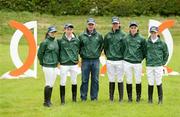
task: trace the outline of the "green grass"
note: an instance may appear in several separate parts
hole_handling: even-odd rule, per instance
[[[87,117],[93,116],[96,117],[143,117],[180,117],[180,86],[179,88],[180,81],[179,76],[165,76],[163,80],[164,94],[164,101],[163,105],[157,105],[157,92],[155,86],[154,95],[154,104],[147,104],[147,80],[145,75],[142,79],[143,83],[142,97],[142,101],[138,104],[134,101],[131,103],[127,103],[127,95],[125,90],[123,103],[119,103],[118,100],[117,84],[116,83],[115,102],[111,104],[108,99],[108,79],[106,74],[105,77],[100,77],[100,83],[99,100],[96,102],[91,102],[88,95],[88,102],[81,102],[79,90],[81,82],[80,75],[78,77],[78,103],[72,103],[71,98],[71,88],[70,79],[68,78],[66,89],[66,104],[63,106],[60,105],[59,92],[59,86],[60,78],[59,75],[54,86],[53,91],[52,98],[53,106],[49,108],[42,107],[43,99],[44,75],[42,71],[40,66],[38,64],[38,75],[37,79],[33,79],[33,78],[17,80],[18,79],[10,80],[0,79],[0,116],[3,117],[80,117],[78,116]],[[14,19],[20,22],[25,22],[33,20],[38,20],[38,44],[42,38],[43,39],[46,30],[49,25],[56,25],[59,31],[58,34],[58,38],[62,34],[63,24],[67,22],[73,23],[75,26],[75,30],[78,34],[84,30],[86,19],[90,16],[59,16],[41,15],[37,13],[19,12],[20,13],[10,12],[4,12],[0,11],[0,75],[14,68],[14,66],[10,58],[9,48],[9,44],[11,37],[14,33],[15,29],[10,28],[8,24],[9,20]],[[176,25],[170,29],[174,40],[174,48],[175,50],[172,58],[168,66],[172,68],[176,71],[180,71],[180,63],[179,65],[180,56],[179,52],[180,48],[180,17],[171,17],[165,18],[157,16],[149,17],[142,16],[140,17],[124,17],[120,18],[122,23],[122,28],[127,32],[128,28],[128,24],[131,19],[139,22],[140,26],[140,32],[147,38],[148,19],[154,19],[162,21],[168,19],[172,19],[176,20]],[[111,24],[111,17],[95,17],[97,24],[97,30],[103,34],[110,30]],[[20,44],[19,51],[21,58],[25,58],[27,55],[27,50],[26,41],[21,40]],[[135,98],[135,85],[133,85],[133,101]]]

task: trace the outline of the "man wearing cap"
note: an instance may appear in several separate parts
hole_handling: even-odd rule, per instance
[[[99,83],[99,68],[100,63],[99,58],[101,54],[103,47],[103,38],[101,34],[97,32],[95,28],[96,24],[94,19],[93,18],[89,18],[87,21],[87,26],[86,30],[82,33],[81,33],[79,37],[80,41],[80,54],[82,61],[81,67],[82,73],[82,82],[80,90],[81,95],[81,99],[82,101],[86,101],[87,99],[88,86],[89,78],[91,75],[91,79],[90,96],[92,101],[98,99]]]
[[[60,93],[61,103],[62,105],[65,104],[65,89],[66,81],[68,73],[69,71],[72,83],[72,101],[75,102],[76,102],[77,92],[77,82],[78,66],[78,58],[80,43],[79,39],[76,36],[73,32],[73,30],[74,26],[71,24],[66,24],[64,27],[64,33],[61,39],[58,40],[59,49],[60,57],[59,55],[60,67],[60,78],[61,76],[60,85]]]
[[[166,63],[169,55],[167,46],[165,42],[161,40],[159,35],[158,34],[158,27],[154,26],[153,25],[150,29],[150,32],[151,34],[147,41],[147,45],[146,50],[147,48],[146,63],[147,69],[148,87],[148,101],[149,103],[153,103],[153,101],[152,97],[153,93],[154,81],[156,81],[158,96],[158,104],[162,104],[163,98],[162,82],[163,68],[163,67]]]
[[[121,27],[120,22],[118,17],[112,17],[112,27],[111,31],[106,34],[104,40],[104,52],[106,56],[107,60],[106,62],[107,68],[107,72],[109,80],[109,97],[110,101],[113,101],[114,99],[115,81],[115,77],[117,77],[118,86],[119,98],[120,103],[123,99],[123,61],[124,45],[123,41],[125,36],[125,34],[121,29]]]
[[[55,39],[55,35],[57,31],[55,27],[54,26],[50,26],[52,27],[49,27],[47,32],[46,34],[45,41],[44,39],[42,43],[41,41],[38,51],[38,56],[39,62],[42,67],[45,76],[45,80],[44,95],[44,106],[49,107],[51,106],[51,96],[54,83],[56,79],[56,68],[58,63],[59,49],[57,41]]]
[[[146,41],[139,33],[138,25],[135,21],[131,21],[129,27],[129,33],[126,37],[124,42],[125,42],[124,60],[124,67],[125,75],[127,80],[126,81],[127,84],[126,85],[128,97],[128,102],[132,102],[132,83],[133,73],[135,77],[136,89],[136,102],[139,102],[141,97],[141,82],[142,66],[142,62],[145,57],[146,53],[145,49],[146,45]]]

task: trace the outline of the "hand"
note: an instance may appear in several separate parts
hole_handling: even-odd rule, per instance
[[[78,63],[79,68],[80,67],[81,67],[82,64],[80,60]]]
[[[58,63],[57,68],[60,69],[60,64],[59,65]]]

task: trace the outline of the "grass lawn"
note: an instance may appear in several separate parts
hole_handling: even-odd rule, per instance
[[[179,76],[165,76],[163,80],[164,96],[164,101],[163,105],[157,105],[157,90],[155,86],[154,93],[154,104],[147,104],[147,81],[146,76],[142,77],[143,86],[142,91],[142,100],[138,105],[135,101],[135,85],[133,85],[133,103],[127,103],[127,97],[126,90],[124,90],[124,99],[123,103],[119,103],[118,100],[117,84],[116,83],[115,97],[115,101],[111,104],[109,100],[108,81],[107,75],[100,77],[100,81],[99,100],[95,102],[90,101],[89,96],[87,102],[81,102],[79,90],[81,82],[81,78],[79,74],[78,79],[78,99],[77,103],[72,103],[71,98],[71,89],[70,78],[68,78],[66,89],[66,104],[63,106],[60,105],[59,91],[59,87],[60,77],[58,76],[55,84],[53,90],[52,98],[53,106],[50,108],[46,108],[42,106],[43,100],[44,76],[40,66],[38,64],[38,75],[37,79],[30,78],[26,79],[17,80],[17,79],[10,80],[2,79],[0,81],[0,117],[80,117],[78,116],[87,117],[111,117],[156,117],[180,117],[180,80]],[[9,47],[10,40],[15,30],[8,26],[8,22],[13,19],[20,22],[27,22],[33,20],[38,21],[38,44],[43,39],[46,32],[47,27],[51,25],[56,25],[59,31],[57,35],[59,38],[62,34],[63,30],[63,25],[68,22],[75,24],[75,32],[78,34],[84,30],[86,25],[86,19],[92,16],[59,16],[43,15],[36,13],[21,12],[17,13],[13,12],[8,12],[0,11],[0,75],[14,68],[14,66],[10,58]],[[174,27],[170,29],[170,31],[174,40],[174,50],[173,56],[168,66],[172,68],[176,71],[180,72],[180,55],[178,51],[180,50],[180,17],[165,17],[155,16],[149,17],[142,16],[140,17],[124,17],[120,18],[122,24],[122,28],[126,33],[128,30],[128,23],[132,20],[136,20],[139,24],[140,31],[144,37],[147,37],[148,21],[149,19],[153,19],[161,21],[168,19],[173,19],[177,22]],[[111,19],[110,15],[105,17],[95,17],[97,24],[97,30],[103,34],[110,30],[111,26]],[[23,61],[27,54],[28,49],[25,41],[21,38],[19,49],[19,53]]]

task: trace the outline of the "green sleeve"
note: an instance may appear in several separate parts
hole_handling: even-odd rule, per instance
[[[80,50],[80,42],[79,38],[77,38],[78,42],[78,54]]]
[[[163,45],[164,45],[163,50],[163,65],[165,65],[168,59],[169,55],[167,44],[164,42]]]
[[[80,43],[79,46],[79,54],[80,54],[82,46],[81,34],[80,36],[79,34],[78,38],[80,42],[78,43]]]
[[[123,41],[123,47],[122,52],[123,50],[123,56],[124,58],[126,53],[127,49],[126,51],[127,47],[127,40],[128,36],[126,36],[128,35],[124,36]]]
[[[142,47],[143,59],[146,57],[146,52],[147,54],[146,49],[146,41],[143,37],[142,46],[141,44]]]
[[[126,35],[126,33],[124,33],[122,41],[122,52],[124,56],[125,48],[126,48],[125,43],[126,39],[125,41]]]
[[[61,46],[60,42],[61,44],[61,39],[58,39],[57,41],[59,49],[58,47],[58,61],[60,64],[60,56]]]
[[[108,39],[107,41],[107,35],[105,35],[104,40],[104,53],[106,56],[106,51],[108,48],[108,41],[107,43]]]
[[[104,42],[103,37],[104,36],[100,35],[100,45],[101,43],[100,48],[101,53],[102,52],[104,48]]]
[[[58,46],[57,53],[58,58],[58,62],[61,62],[59,61],[60,55],[60,47],[59,43],[60,39],[57,39],[56,42]]]
[[[41,42],[38,50],[38,58],[41,66],[42,64],[43,66],[43,58],[45,51],[46,47],[46,43],[45,42]]]

